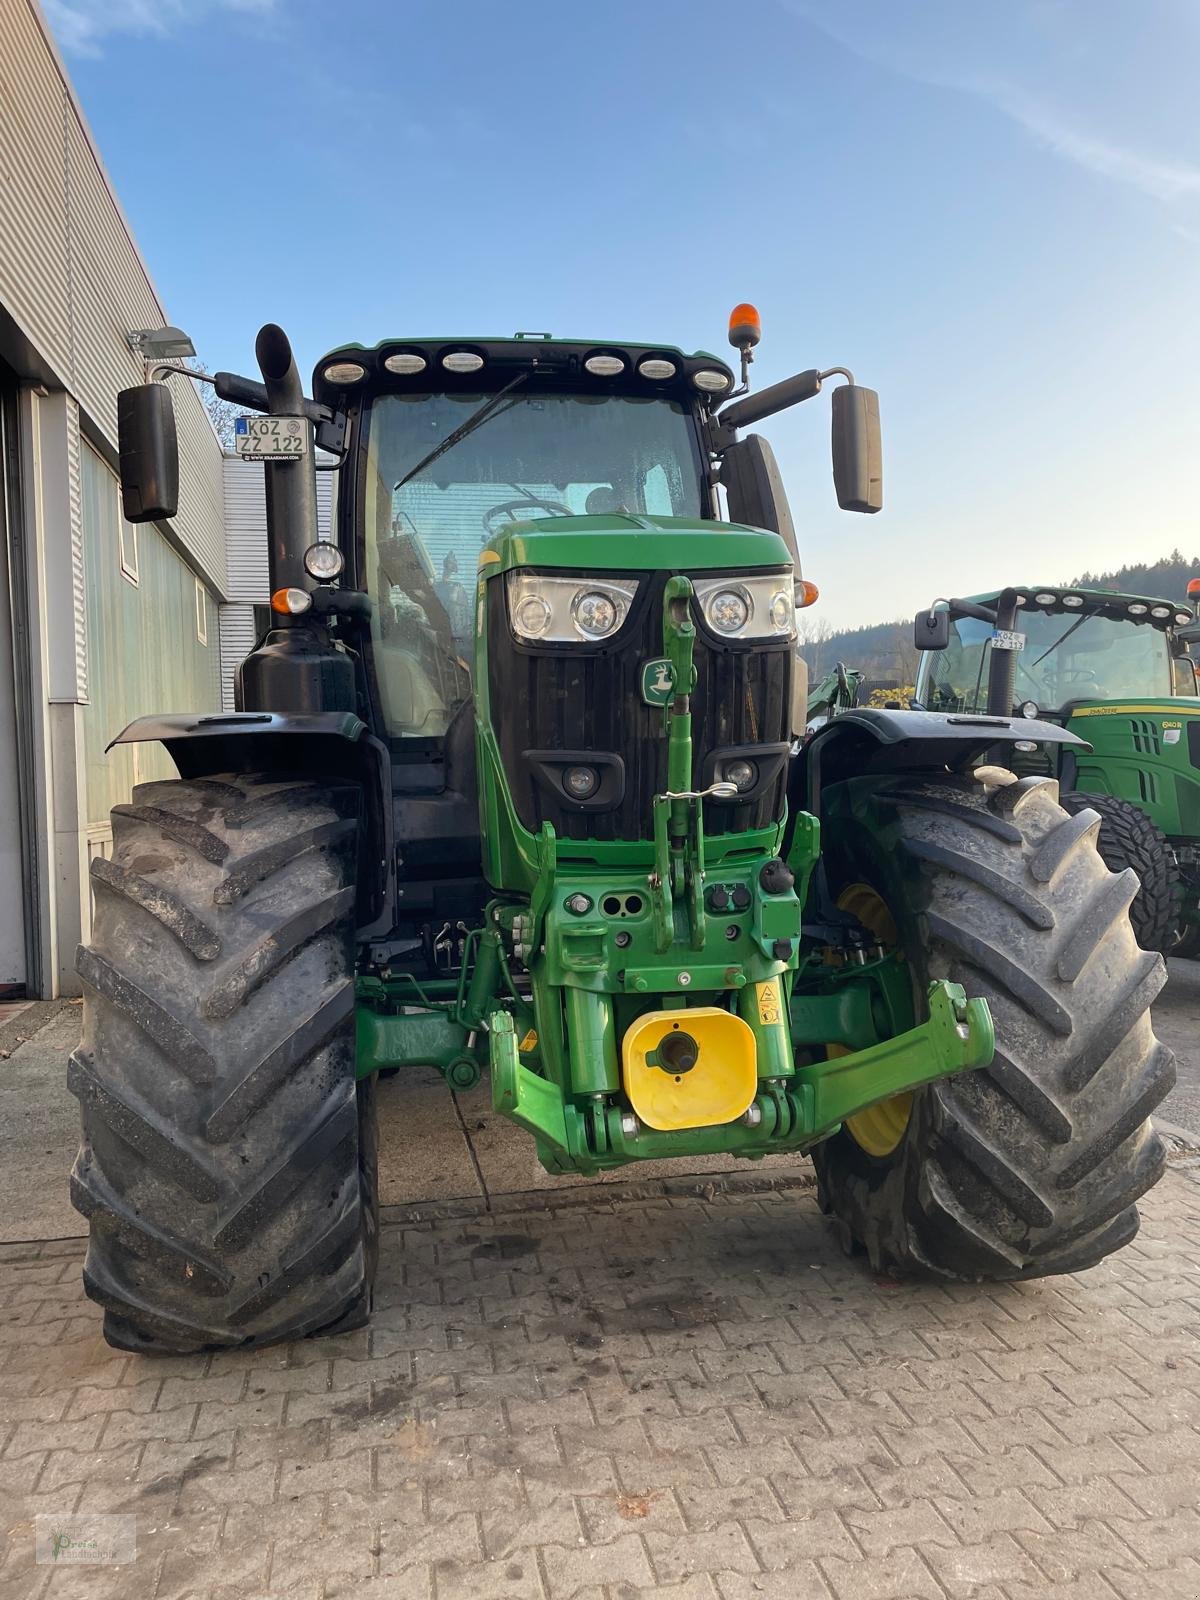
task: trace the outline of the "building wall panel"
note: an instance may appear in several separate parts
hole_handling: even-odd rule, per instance
[[[143,360],[126,344],[129,331],[161,326],[170,320],[151,282],[71,92],[30,0],[0,0],[0,175],[0,301],[78,403],[91,429],[116,449],[116,395],[120,389],[144,380]],[[171,378],[181,451],[180,510],[171,531],[197,567],[223,595],[227,577],[222,524],[221,451],[193,383]]]
[[[0,198],[0,300],[67,385],[72,379],[70,277],[67,218],[67,183],[64,133],[67,103],[60,75],[37,20],[26,0],[0,0]]]
[[[220,651],[218,610],[210,594],[204,592],[207,643],[199,639],[196,576],[152,525],[137,528],[137,585],[122,572],[119,496],[116,478],[86,441],[82,453],[83,507],[89,643],[89,704],[84,710],[88,838],[92,847],[103,834],[111,806],[127,801],[132,787],[139,782],[178,776],[173,763],[158,743],[124,745],[106,753],[105,747],[132,719],[148,713],[212,710],[220,703]]]

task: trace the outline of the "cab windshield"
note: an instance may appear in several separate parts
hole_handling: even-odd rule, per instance
[[[470,432],[405,482],[406,475],[489,401],[488,393],[389,394],[375,397],[368,415],[363,507],[366,586],[374,602],[372,622],[374,671],[388,731],[397,736],[440,736],[470,697],[476,571],[481,547],[509,522],[549,517],[623,513],[657,516],[701,516],[702,469],[694,425],[685,406],[669,399],[528,392],[523,385],[504,398]]]
[[[1033,701],[1043,713],[1059,711],[1071,701],[1170,696],[1175,692],[1170,645],[1166,632],[1150,623],[1092,614],[1084,612],[1019,612],[1017,627],[1026,637],[1025,648],[1017,653],[1015,702]],[[926,657],[925,675],[919,691],[919,699],[929,710],[975,712],[986,711],[992,625],[975,618],[952,619],[949,648]]]

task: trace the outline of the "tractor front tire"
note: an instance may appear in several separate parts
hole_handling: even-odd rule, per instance
[[[85,987],[83,1042],[70,1061],[69,1086],[82,1104],[83,1140],[71,1179],[73,1204],[90,1220],[84,1288],[104,1309],[104,1335],[118,1349],[171,1354],[256,1344],[363,1325],[369,1314],[378,1237],[374,1084],[356,1084],[353,973],[359,795],[354,786],[233,776],[142,784],[112,815],[113,856],[91,863],[95,908],[91,944],[80,949],[77,969]]]
[[[1097,815],[1065,813],[1050,779],[1030,778],[987,790],[978,781],[949,777],[895,781],[827,827],[833,884],[867,883],[883,898],[900,935],[919,1004],[930,979],[950,979],[988,1002],[995,1023],[996,1049],[991,1066],[949,1077],[914,1093],[894,1149],[871,1155],[845,1126],[813,1151],[823,1209],[839,1218],[845,1243],[864,1247],[875,1270],[894,1274],[925,1273],[958,1280],[1025,1279],[1088,1268],[1132,1239],[1138,1227],[1137,1200],[1164,1170],[1164,1147],[1147,1119],[1175,1082],[1174,1057],[1153,1035],[1148,1008],[1166,979],[1162,958],[1137,947],[1127,913],[1138,886],[1133,872],[1110,873],[1096,849]]]
[[[1069,791],[1060,796],[1060,805],[1073,816],[1089,808],[1098,813],[1101,819],[1098,841],[1099,854],[1112,872],[1120,872],[1132,867],[1142,885],[1130,908],[1130,919],[1136,939],[1143,949],[1169,954],[1177,938],[1179,879],[1175,858],[1166,837],[1147,814],[1131,802],[1111,795]]]

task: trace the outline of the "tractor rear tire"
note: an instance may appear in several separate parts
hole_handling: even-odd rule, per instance
[[[1113,873],[1133,867],[1142,885],[1130,909],[1130,919],[1137,940],[1143,949],[1169,954],[1177,938],[1179,879],[1174,855],[1164,834],[1146,813],[1129,801],[1111,795],[1069,791],[1060,796],[1060,805],[1073,816],[1090,807],[1101,816],[1098,846],[1101,857]]]
[[[1137,1200],[1164,1170],[1164,1147],[1147,1119],[1175,1082],[1174,1058],[1152,1033],[1148,1008],[1166,979],[1162,958],[1137,947],[1127,914],[1138,885],[1133,872],[1111,875],[1096,849],[1097,816],[1063,811],[1053,779],[1029,778],[994,788],[949,776],[896,782],[868,799],[866,813],[826,832],[833,883],[867,882],[881,894],[899,931],[919,1005],[930,979],[949,979],[988,1001],[996,1027],[996,1051],[991,1066],[949,1077],[915,1092],[898,1144],[886,1155],[870,1155],[845,1127],[813,1151],[823,1209],[839,1218],[845,1243],[864,1246],[877,1272],[922,1273],[966,1281],[1027,1279],[1088,1268],[1132,1239],[1138,1226]]]
[[[354,786],[235,776],[142,784],[112,815],[113,856],[91,863],[95,909],[91,944],[79,950],[78,971],[85,987],[83,1042],[70,1061],[68,1085],[82,1104],[83,1140],[71,1179],[72,1200],[91,1226],[83,1279],[87,1294],[104,1307],[104,1335],[118,1349],[171,1354],[265,1343],[362,1325],[369,1315],[378,1241],[374,1084],[356,1082],[353,972],[360,794]]]

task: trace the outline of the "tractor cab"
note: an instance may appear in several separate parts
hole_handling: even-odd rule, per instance
[[[621,519],[680,518],[695,524],[716,514],[704,432],[710,403],[734,387],[730,368],[712,356],[670,349],[561,342],[542,334],[448,343],[437,339],[340,348],[317,365],[314,395],[346,408],[355,478],[342,491],[340,535],[355,581],[371,598],[372,705],[378,730],[403,757],[422,742],[444,741],[471,696],[477,574],[487,546],[513,526],[553,518],[585,548]],[[570,611],[561,638],[534,600],[527,605],[528,637],[564,644],[599,643],[618,626],[620,596]]]
[[[977,614],[966,614],[960,602],[947,602],[949,631],[945,647],[924,655],[918,672],[917,699],[927,709],[960,713],[987,712],[993,650],[1010,648],[1015,667],[1011,704],[1000,715],[1020,708],[1027,716],[1063,722],[1092,704],[1198,696],[1196,668],[1180,633],[1195,621],[1189,609],[1162,599],[1079,589],[1053,589],[1046,587],[1017,593],[1015,628],[1001,631],[986,613],[997,606],[1001,592],[972,597],[968,603]]]

